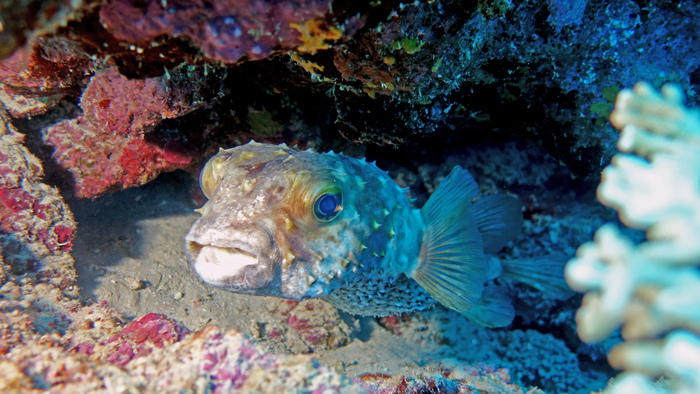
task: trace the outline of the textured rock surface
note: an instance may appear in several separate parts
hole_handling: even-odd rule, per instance
[[[212,73],[208,79],[202,67],[183,66],[174,70],[172,75],[142,80],[129,80],[112,67],[101,71],[91,78],[81,98],[80,104],[83,114],[75,119],[65,120],[46,129],[43,136],[44,141],[54,149],[53,158],[60,166],[71,173],[76,196],[83,198],[96,196],[110,190],[140,185],[152,179],[160,172],[183,167],[193,162],[197,147],[188,142],[186,135],[168,136],[166,132],[148,135],[163,119],[174,118],[193,111],[206,104],[207,95],[221,79]]]
[[[493,368],[478,369],[458,366],[437,373],[430,371],[405,372],[397,376],[379,375],[353,380],[320,363],[310,356],[274,354],[263,350],[240,331],[208,325],[194,333],[163,314],[151,313],[130,321],[105,302],[85,305],[75,299],[78,295],[70,249],[75,223],[62,198],[55,189],[41,183],[42,165],[24,146],[22,135],[16,132],[5,112],[1,113],[0,152],[3,156],[0,221],[0,389],[4,392],[180,392],[184,390],[220,393],[230,392],[331,393],[398,392],[444,389],[457,393],[473,393],[475,387],[509,393],[523,393],[519,386],[510,384],[505,369],[493,374]],[[298,343],[297,351],[319,351],[341,347],[349,340],[350,329],[335,309],[320,300],[302,303],[277,302],[271,311],[285,321],[288,333],[280,332],[274,327],[257,327],[258,334],[274,341]],[[142,289],[142,284],[131,286],[134,291]]]
[[[6,392],[31,392],[35,390],[108,392],[138,390],[148,392],[167,392],[207,386],[215,388],[213,392],[228,392],[232,390],[265,390],[272,385],[280,392],[311,392],[318,389],[335,392],[362,392],[361,388],[347,379],[303,356],[278,356],[261,351],[240,333],[234,330],[226,332],[209,326],[197,334],[184,337],[190,331],[162,315],[152,313],[128,323],[105,302],[86,307],[71,299],[77,295],[73,262],[69,252],[75,223],[57,191],[41,183],[42,165],[22,144],[22,138],[9,123],[7,115],[3,112],[0,133],[0,150],[2,157],[0,256],[0,355],[0,389]]]
[[[234,63],[244,56],[250,59],[262,59],[268,56],[274,48],[281,46],[290,49],[305,43],[308,35],[321,33],[302,27],[305,21],[323,17],[329,11],[331,3],[327,1],[311,0],[298,2],[248,1],[214,1],[207,5],[203,2],[165,3],[158,1],[147,1],[137,6],[129,1],[115,0],[106,2],[100,9],[99,14],[101,23],[116,39],[134,43],[151,41],[161,36],[178,37],[185,37],[198,47],[208,59],[228,63]]]
[[[78,229],[61,196],[91,198],[149,182],[160,173],[180,169],[196,174],[203,160],[219,149],[256,140],[338,151],[375,161],[422,203],[455,164],[470,169],[485,194],[509,192],[525,204],[524,235],[504,248],[499,258],[525,258],[554,253],[570,254],[604,222],[617,219],[594,203],[591,183],[615,152],[616,131],[607,122],[618,89],[644,79],[657,86],[672,80],[687,92],[690,105],[697,105],[699,79],[698,20],[700,7],[694,2],[610,0],[438,1],[425,3],[324,1],[285,2],[245,1],[179,2],[110,0],[74,2],[29,1],[16,8],[0,7],[0,101],[4,106],[0,161],[0,235],[3,263],[4,349],[23,349],[41,342],[44,350],[22,354],[39,363],[58,347],[78,353],[51,355],[85,369],[86,381],[104,384],[102,367],[120,376],[112,381],[116,388],[126,372],[98,356],[101,346],[63,341],[72,332],[90,332],[95,343],[117,337],[128,367],[141,346],[118,331],[128,322],[152,313],[165,314],[195,332],[211,322],[235,328],[276,352],[312,352],[350,375],[388,368],[398,376],[402,357],[413,368],[449,355],[471,363],[488,359],[510,370],[514,381],[558,390],[558,383],[578,388],[601,378],[588,366],[603,358],[611,344],[584,346],[574,335],[573,311],[579,300],[549,300],[530,287],[502,281],[518,312],[515,323],[501,334],[470,329],[461,318],[442,311],[385,319],[382,323],[345,316],[314,302],[297,304],[224,295],[195,282],[178,252],[182,234],[193,218],[184,212],[203,202],[186,176],[170,178],[173,185],[154,195],[143,189],[94,202],[102,211],[83,209]],[[88,310],[79,304],[70,246],[79,241],[81,302],[98,301],[90,310],[103,319],[93,327],[81,317]],[[72,378],[29,376],[4,364],[22,386],[73,384]],[[364,343],[365,335],[383,340],[396,357],[359,356],[377,343]],[[541,344],[523,360],[508,345],[511,340],[524,345]],[[544,353],[563,368],[533,370]],[[453,390],[456,385],[427,375],[411,377]],[[428,346],[441,356],[410,357]],[[163,197],[185,188],[178,200]],[[354,349],[354,355],[332,353],[339,349]],[[639,240],[642,234],[627,230],[626,236]],[[400,380],[377,378],[390,386]],[[98,303],[108,299],[115,311]]]
[[[0,96],[16,117],[47,112],[59,100],[74,102],[94,88],[87,85],[93,75],[97,83],[105,68],[116,67],[122,75],[143,82],[184,72],[181,63],[210,66],[208,70],[221,77],[225,66],[228,78],[218,81],[205,70],[186,74],[192,94],[212,84],[222,84],[219,94],[202,95],[200,105],[164,116],[178,121],[145,125],[165,132],[159,140],[182,146],[194,162],[211,153],[210,147],[228,145],[251,137],[316,145],[335,143],[324,137],[341,135],[350,140],[393,146],[409,145],[422,137],[434,147],[447,138],[462,145],[483,138],[501,138],[501,132],[540,145],[576,175],[593,178],[614,153],[615,132],[607,121],[616,91],[639,80],[650,80],[658,85],[672,80],[688,90],[691,103],[695,103],[699,49],[689,44],[698,39],[694,24],[700,8],[690,1],[673,8],[663,1],[651,1],[643,7],[630,0],[561,2],[557,1],[400,3],[391,1],[366,6],[347,2],[241,2],[215,1],[210,4],[150,1],[137,4],[118,0],[102,3],[84,2],[80,19],[73,19],[53,36],[36,29],[34,38],[0,64],[0,78],[5,93]],[[150,179],[154,173],[180,166],[151,164],[140,174],[124,170],[124,186],[135,184],[134,178]],[[104,108],[105,114],[120,120],[120,106]],[[84,172],[78,163],[69,163],[69,171]],[[112,133],[111,127],[99,125],[97,133]],[[70,135],[75,126],[62,125],[62,133]],[[189,135],[192,129],[203,131],[196,139]],[[82,110],[93,104],[81,99]],[[108,189],[102,184],[94,193]]]

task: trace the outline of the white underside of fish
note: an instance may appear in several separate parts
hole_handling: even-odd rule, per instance
[[[224,279],[235,275],[244,267],[257,264],[258,260],[255,256],[238,250],[238,249],[225,248],[210,246],[203,246],[196,258],[194,264],[194,268],[198,275],[206,282],[214,284],[219,283]]]

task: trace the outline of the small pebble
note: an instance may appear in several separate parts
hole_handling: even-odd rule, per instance
[[[144,288],[145,286],[144,281],[143,281],[139,279],[130,278],[129,280],[128,278],[128,284],[129,288],[136,291],[136,290],[140,290]]]
[[[179,300],[179,299],[183,298],[184,294],[181,292],[177,292],[176,294],[175,292],[174,298],[175,300]]]
[[[85,320],[79,324],[79,327],[84,330],[86,330],[90,329],[94,327],[94,325],[93,321],[87,319]]]

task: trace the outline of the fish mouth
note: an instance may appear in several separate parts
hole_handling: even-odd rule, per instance
[[[199,275],[202,280],[211,284],[218,285],[227,278],[232,278],[239,274],[246,267],[258,265],[259,259],[255,254],[247,252],[242,249],[234,247],[233,248],[210,245],[202,245],[191,241],[187,243],[187,248],[191,258],[190,263],[195,272]]]
[[[255,295],[279,295],[279,274],[276,270],[268,253],[261,251],[257,253],[251,251],[256,249],[254,247],[237,242],[217,242],[209,243],[188,239],[185,243],[185,250],[191,267],[203,282],[232,292]]]
[[[308,275],[304,274],[304,259],[300,256],[294,256],[293,261],[287,262],[271,231],[265,226],[258,224],[250,226],[239,226],[233,231],[223,231],[221,226],[211,225],[199,225],[195,224],[185,238],[185,252],[191,268],[204,283],[235,293],[262,296],[271,296],[299,300],[308,297]]]

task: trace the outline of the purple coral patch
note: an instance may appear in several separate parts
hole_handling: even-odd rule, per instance
[[[295,2],[260,1],[246,0],[242,1],[228,0],[209,2],[196,1],[186,2],[162,2],[158,0],[149,0],[138,3],[124,0],[111,0],[102,6],[99,13],[102,24],[118,39],[135,43],[151,41],[160,36],[186,37],[202,50],[205,56],[213,60],[232,64],[245,56],[251,59],[262,59],[268,56],[275,47],[290,49],[302,44],[299,33],[291,28],[290,24],[298,23],[324,16],[330,10],[330,2],[319,0],[303,0]]]

